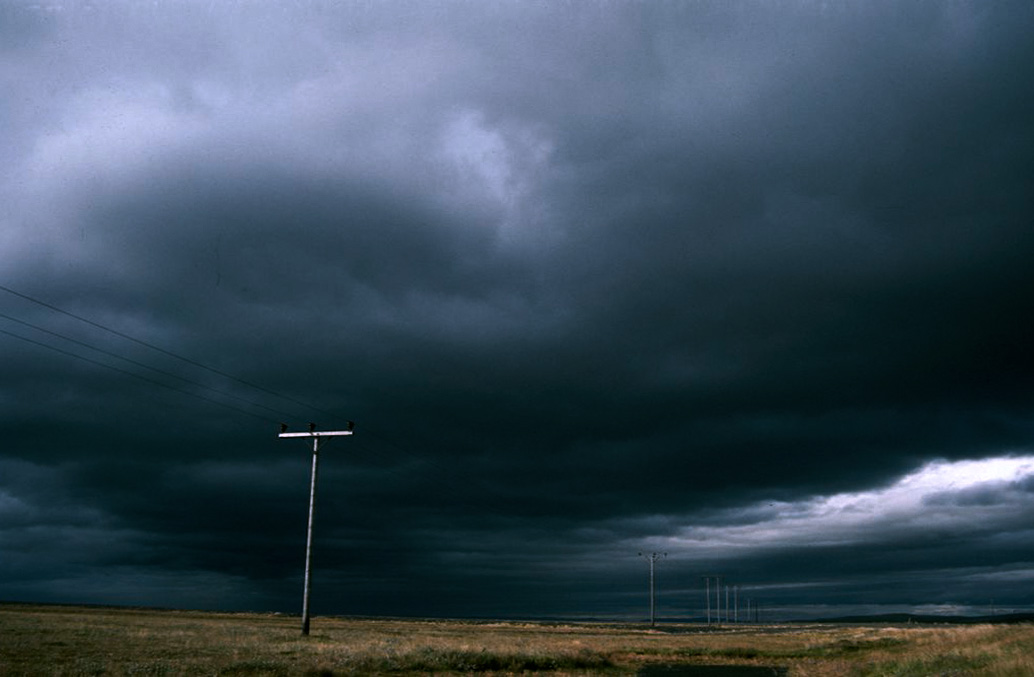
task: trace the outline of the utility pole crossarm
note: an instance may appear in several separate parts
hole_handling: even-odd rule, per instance
[[[323,437],[340,436],[353,435],[353,431],[347,430],[343,431],[327,431],[305,432],[295,432],[279,433],[278,437],[282,438],[313,437]]]
[[[328,431],[319,431],[315,430],[315,424],[309,423],[309,430],[305,432],[287,432],[287,425],[282,423],[280,425],[281,429],[278,438],[305,438],[343,436],[348,436],[353,435],[354,429],[354,423],[348,420],[346,430]]]

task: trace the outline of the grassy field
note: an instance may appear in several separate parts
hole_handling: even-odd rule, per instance
[[[1034,675],[1034,625],[992,625],[925,627],[742,626],[707,632],[698,626],[665,626],[662,632],[642,627],[595,624],[568,624],[313,618],[311,636],[301,637],[298,618],[288,616],[0,604],[0,675],[364,675],[469,674],[633,675],[652,666],[662,674],[694,674],[660,666],[765,666],[772,675]],[[733,675],[733,671],[710,668],[697,674]]]

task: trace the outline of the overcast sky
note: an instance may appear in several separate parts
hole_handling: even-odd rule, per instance
[[[313,613],[447,616],[643,618],[648,612],[648,563],[637,553],[668,553],[657,565],[658,614],[673,618],[704,613],[703,576],[722,575],[776,618],[907,609],[969,613],[1034,608],[1034,6],[1030,2],[482,1],[0,2],[0,577],[0,599],[300,612],[311,444],[277,437],[278,422],[333,431],[355,420],[355,436],[330,442],[321,454],[314,554]]]

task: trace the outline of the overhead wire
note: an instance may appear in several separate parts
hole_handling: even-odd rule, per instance
[[[238,377],[161,347],[66,310],[0,284],[0,290],[48,309],[59,313],[124,339],[218,375],[268,394],[294,403],[310,410],[330,413],[287,395],[273,391],[265,387],[245,380]]]
[[[269,412],[282,418],[285,412],[264,405],[171,372],[151,366],[141,362],[89,344],[3,313],[0,313],[0,318],[17,323],[35,330],[102,354],[148,370],[161,375],[176,379],[183,382]],[[43,347],[50,347],[49,345],[38,342],[32,342]],[[23,337],[7,332],[3,333],[27,340]],[[58,351],[68,355],[74,355],[70,352]],[[178,390],[186,394],[194,394],[184,390]],[[94,361],[95,364],[108,365]]]
[[[212,398],[165,383],[115,366],[32,339],[1,329],[0,333],[31,344],[48,349],[61,354],[112,370],[170,390],[207,401],[268,422],[268,418]]]
[[[300,406],[310,411],[333,415],[330,411],[251,382],[138,338],[0,284],[0,290],[129,341],[243,385]],[[281,420],[295,415],[283,416],[284,412],[152,366],[5,314],[0,313],[0,317],[133,365],[189,384],[270,412],[279,416]],[[0,333],[31,344],[120,373],[169,390],[199,399],[268,422],[280,422],[275,420],[193,391],[182,388],[103,362],[1,329]],[[367,433],[385,445],[438,471],[447,481],[460,482],[469,487],[480,483],[452,468],[439,464],[426,455],[407,449],[372,431]],[[506,517],[510,517],[481,502],[463,496],[462,501],[483,511]],[[361,442],[357,445],[360,451],[369,451],[368,446]],[[388,466],[388,471],[399,476],[405,476],[399,471]]]

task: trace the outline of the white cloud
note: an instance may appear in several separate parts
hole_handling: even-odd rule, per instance
[[[99,88],[86,91],[72,103],[60,128],[40,136],[27,166],[27,176],[38,181],[69,181],[134,175],[159,153],[164,154],[172,147],[181,145],[201,132],[205,121],[194,113],[176,107],[174,93],[166,85],[155,84],[116,91]]]
[[[771,502],[730,510],[713,521],[718,524],[735,522],[735,526],[687,526],[671,538],[666,548],[682,550],[691,558],[695,552],[706,552],[711,558],[717,554],[731,555],[755,549],[847,545],[879,542],[891,536],[912,533],[919,535],[938,529],[960,534],[984,532],[989,533],[1008,528],[1020,516],[1034,510],[1034,495],[1020,490],[1020,483],[1034,476],[1034,455],[1016,455],[954,462],[938,461],[928,463],[890,485],[865,491],[813,497],[795,502]],[[978,503],[966,499],[975,492],[989,495]],[[760,516],[747,524],[742,523],[744,513]]]
[[[472,112],[466,112],[452,121],[445,131],[443,141],[445,156],[450,158],[463,178],[479,182],[496,199],[505,202],[509,192],[508,188],[512,178],[510,151],[506,140],[500,132],[487,126],[479,114]]]
[[[441,173],[451,201],[465,211],[483,204],[499,214],[492,224],[499,228],[499,233],[508,244],[523,242],[533,235],[538,221],[531,198],[553,152],[552,144],[545,135],[537,132],[529,125],[489,120],[484,112],[477,110],[465,110],[449,118],[440,135],[438,152],[443,161],[434,168]]]

